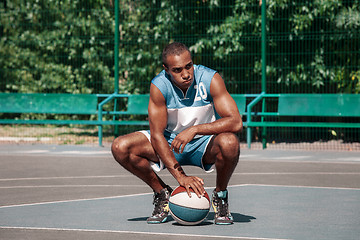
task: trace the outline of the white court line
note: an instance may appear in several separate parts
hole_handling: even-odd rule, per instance
[[[42,205],[49,204],[64,203],[71,202],[86,201],[101,200],[119,198],[141,196],[153,194],[154,193],[150,192],[148,193],[144,193],[125,195],[112,196],[108,197],[92,198],[84,199],[62,200],[58,201],[42,202],[36,203],[22,204],[14,205],[0,206],[0,209],[3,208],[29,206]],[[264,184],[239,184],[235,185],[229,185],[228,188],[241,187],[254,186],[275,187],[297,188],[304,188],[325,189],[330,189],[349,190],[360,190],[360,188],[356,188],[334,187],[329,187],[313,186],[291,185],[274,185],[268,184],[270,185]],[[212,189],[215,187],[207,187],[205,189]]]
[[[50,152],[50,153],[55,155],[59,155],[63,154],[68,155],[74,154],[75,155],[89,155],[98,154],[98,155],[102,154],[106,154],[111,155],[111,152],[109,151],[61,151],[59,152]]]
[[[35,230],[42,230],[63,231],[70,231],[89,232],[110,233],[136,234],[153,235],[172,236],[187,237],[208,238],[232,239],[242,239],[247,240],[245,239],[258,240],[292,240],[290,239],[268,238],[247,237],[245,237],[235,236],[237,237],[218,235],[209,235],[187,234],[168,233],[158,232],[148,232],[132,231],[110,230],[102,230],[80,229],[73,229],[51,228],[29,227],[16,227],[0,226],[0,229],[14,229]]]
[[[33,186],[29,185],[25,186],[1,186],[0,189],[9,189],[26,188],[67,188],[88,187],[86,188],[95,187],[146,187],[145,183],[144,185],[39,185]]]
[[[360,172],[266,172],[264,173],[234,173],[231,175],[360,175]]]
[[[44,177],[22,178],[8,178],[0,179],[0,182],[13,181],[19,181],[40,180],[47,180],[68,179],[83,179],[104,178],[118,178],[129,177],[133,175],[105,175],[103,176],[77,176],[55,177]],[[315,175],[313,174],[320,175],[359,175],[360,173],[360,172],[249,172],[247,173],[234,173],[231,175]],[[200,176],[209,176],[209,173],[198,173],[195,175]],[[173,175],[169,174],[161,174],[161,177],[170,177]]]
[[[338,159],[340,158],[332,159],[321,159],[314,161],[316,160],[301,160],[303,161],[297,160],[292,160],[290,159],[286,160],[286,158],[282,158],[280,161],[279,158],[267,158],[247,159],[241,159],[241,157],[239,162],[241,165],[241,161],[246,162],[258,162],[277,163],[302,163],[306,164],[308,163],[327,164],[359,164],[360,162],[360,158],[352,158],[346,159],[348,158]]]
[[[118,198],[131,197],[137,196],[141,196],[153,194],[153,192],[148,192],[150,193],[143,193],[126,195],[122,195],[106,197],[93,198],[81,199],[63,200],[58,201],[42,202],[34,203],[22,204],[12,205],[0,206],[0,209],[3,208],[17,207],[28,206],[42,205],[49,204],[64,203],[71,202],[86,201],[101,200]],[[215,187],[207,187],[204,189],[212,189]],[[248,184],[243,184],[245,185],[236,185],[239,186],[245,186]],[[130,187],[132,186],[130,185],[126,185]],[[146,186],[145,184],[142,186]]]
[[[24,156],[39,157],[50,156],[54,156],[59,157],[59,156],[68,158],[69,157],[94,157],[98,158],[102,156],[111,156],[111,152],[105,151],[67,151],[53,152],[46,150],[31,150],[29,151],[23,151],[5,152],[1,152],[2,157],[3,156],[20,156],[18,155]]]
[[[59,184],[57,185],[31,185],[9,186],[0,186],[0,189],[11,189],[32,188],[71,188],[84,187],[88,188],[95,187],[137,187],[141,188],[142,187],[146,187],[146,184],[140,185],[118,184],[87,184],[89,185],[81,184],[82,185],[76,184],[71,184],[63,185]],[[356,173],[348,172],[342,173],[334,172],[336,173],[330,172],[316,172],[312,173],[304,172],[298,172],[296,173],[250,173],[232,174],[235,175],[360,175],[360,173]],[[288,185],[264,185],[267,186],[290,186]],[[349,189],[357,189],[355,188],[346,188]],[[247,185],[245,184],[241,184],[241,186]],[[257,184],[249,184],[252,185],[259,185]],[[306,187],[304,186],[299,186],[302,187]]]
[[[88,159],[90,158],[94,158],[99,159],[99,157],[110,157],[110,155],[102,154],[95,154],[71,155],[49,154],[40,154],[42,153],[36,154],[25,154],[21,153],[17,154],[3,153],[0,152],[0,156],[7,156],[14,157],[12,156],[30,157],[60,157],[60,156],[65,159],[66,158],[73,158],[76,160],[83,160],[84,158]],[[49,160],[54,161],[53,159],[49,159]],[[58,159],[55,161],[59,161]]]
[[[229,188],[236,187],[253,186],[271,187],[276,187],[293,188],[305,188],[322,189],[326,189],[343,190],[353,190],[357,191],[360,190],[360,188],[355,188],[337,187],[332,187],[314,186],[296,185],[282,185],[264,184],[241,184],[237,185],[232,185],[227,187]]]
[[[284,157],[278,157],[275,159],[283,160],[283,159],[287,160],[300,159],[308,159],[312,157],[310,156],[288,156]]]
[[[15,150],[10,152],[6,152],[4,153],[13,154],[35,154],[54,155],[59,155],[63,154],[68,155],[72,154],[73,155],[91,155],[98,154],[96,155],[103,154],[107,154],[111,155],[111,151],[109,150],[64,150],[47,150],[39,149],[36,149],[32,150]]]
[[[254,157],[258,157],[261,155],[247,154],[240,154],[240,158],[245,158],[249,157],[250,158]]]
[[[17,151],[17,153],[48,153],[51,151],[47,150],[31,150],[27,151]]]
[[[50,204],[64,203],[71,202],[89,201],[98,200],[102,200],[111,199],[128,197],[141,196],[153,194],[152,192],[150,193],[142,193],[136,194],[122,195],[106,197],[94,198],[81,199],[63,200],[57,201],[43,202],[24,204],[10,205],[4,206],[0,206],[0,209],[5,208],[19,207],[28,206],[32,206]]]
[[[98,178],[113,178],[128,177],[133,175],[128,174],[130,175],[113,175],[95,176],[74,176],[56,177],[40,177],[22,178],[8,178],[0,179],[0,181],[20,181],[37,180],[50,180],[55,179],[53,180],[60,179],[79,179]]]
[[[231,175],[360,175],[360,172],[269,172],[267,173],[234,173]]]
[[[351,161],[360,161],[360,158],[354,157],[345,157],[347,158],[343,158],[339,159],[341,158],[336,158],[336,160]]]

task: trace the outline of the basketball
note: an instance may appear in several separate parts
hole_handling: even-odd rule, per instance
[[[201,223],[207,216],[209,212],[210,208],[210,200],[206,191],[204,196],[198,197],[191,188],[191,199],[188,195],[185,188],[181,186],[179,186],[172,192],[169,201],[169,206],[170,212],[175,221],[176,221],[180,224],[185,225],[195,225]]]

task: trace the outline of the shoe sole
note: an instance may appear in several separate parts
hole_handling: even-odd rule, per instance
[[[234,223],[232,222],[228,223],[214,223],[217,225],[230,225]]]
[[[147,221],[148,224],[158,224],[163,223],[167,221],[167,217],[165,218],[161,221]]]

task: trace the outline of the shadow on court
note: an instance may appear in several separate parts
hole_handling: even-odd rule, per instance
[[[233,212],[232,211],[232,215],[235,223],[240,223],[251,222],[251,220],[256,219],[256,218],[252,216],[248,216],[241,214]],[[209,221],[213,220],[215,215],[214,212],[209,212],[208,216],[207,217],[204,221],[203,223],[199,224],[200,225],[210,225],[214,223],[210,222]],[[145,216],[143,217],[131,218],[127,220],[131,222],[133,221],[146,223],[146,221],[149,216]],[[170,216],[169,216],[167,221],[170,222],[174,222],[173,224],[179,225],[181,224],[177,224],[174,219]]]

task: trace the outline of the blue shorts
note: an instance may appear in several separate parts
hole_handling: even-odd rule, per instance
[[[214,169],[214,164],[207,164],[203,165],[202,159],[208,145],[213,136],[214,135],[206,135],[198,138],[194,139],[187,144],[186,145],[183,153],[174,153],[176,159],[182,166],[186,165],[197,166],[203,169],[207,172],[212,172]],[[151,162],[151,167],[157,172],[158,172],[166,168],[163,162],[159,158],[160,162],[158,163]],[[150,142],[150,131],[148,130],[138,131],[142,133],[148,138]],[[165,134],[165,137],[168,142],[170,147],[173,138],[168,137]]]

